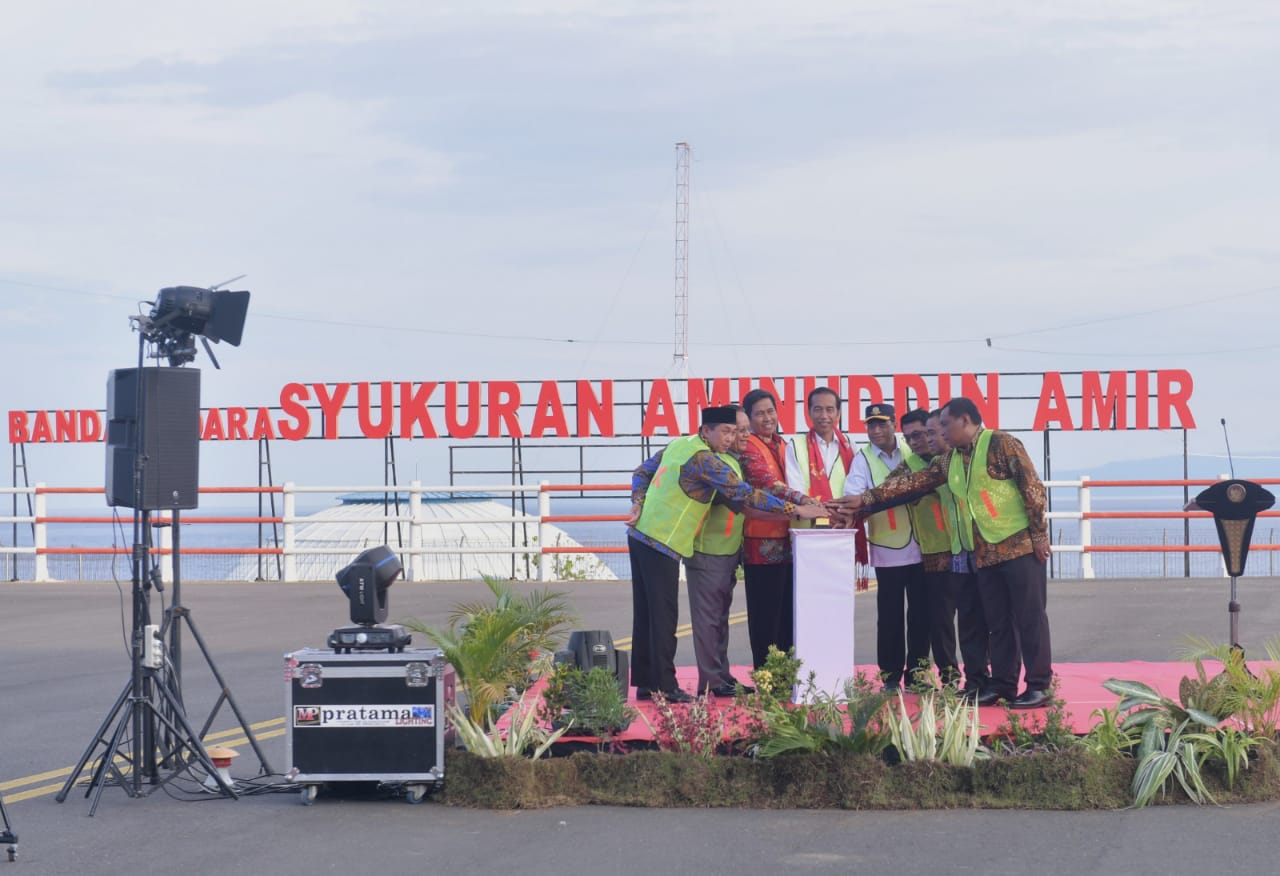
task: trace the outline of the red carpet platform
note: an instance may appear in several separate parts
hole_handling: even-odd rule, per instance
[[[1179,682],[1184,675],[1195,676],[1194,666],[1190,663],[1132,661],[1119,663],[1094,663],[1056,664],[1054,668],[1058,683],[1058,695],[1066,704],[1067,721],[1077,734],[1084,735],[1096,721],[1091,716],[1095,708],[1116,706],[1119,698],[1103,688],[1103,682],[1112,678],[1140,681],[1151,686],[1164,695],[1177,701]],[[653,735],[645,721],[637,718],[627,730],[615,737],[619,743],[653,744]],[[1001,706],[981,708],[980,719],[986,733],[998,732],[1007,722],[1007,711]],[[695,667],[677,667],[677,678],[682,689],[692,693],[697,681]],[[1044,710],[1018,711],[1022,724],[1033,731],[1043,719]],[[635,700],[631,689],[632,705],[647,716],[652,724],[653,703]],[[733,675],[744,682],[749,680],[750,667],[734,667]],[[873,678],[877,671],[875,666],[860,666],[856,670]],[[560,743],[595,741],[591,738],[565,736]],[[538,697],[542,685],[537,685],[526,697]],[[1221,668],[1206,664],[1206,669],[1212,676]],[[730,709],[733,702],[727,700],[717,703],[724,709]],[[914,705],[915,696],[907,693],[908,710]]]

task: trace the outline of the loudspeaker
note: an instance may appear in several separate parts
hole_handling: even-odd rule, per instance
[[[199,369],[151,367],[113,370],[107,384],[106,472],[105,489],[108,505],[150,510],[198,508],[200,373]]]
[[[602,668],[614,675],[625,695],[629,680],[629,652],[616,649],[609,631],[600,630],[576,631],[571,633],[565,650],[556,652],[553,659],[556,664],[566,663],[575,665],[585,672],[597,667]]]

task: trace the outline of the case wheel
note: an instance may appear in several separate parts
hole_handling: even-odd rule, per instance
[[[14,844],[7,847],[7,857],[10,862],[16,861],[17,855],[17,846],[18,845]]]
[[[313,805],[318,795],[319,786],[314,784],[304,785],[300,792],[300,797],[301,801],[304,806],[309,806]]]
[[[405,798],[408,803],[414,805],[421,803],[428,795],[430,791],[427,785],[419,784],[411,784],[405,786]]]

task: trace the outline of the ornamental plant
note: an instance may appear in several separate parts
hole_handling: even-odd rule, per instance
[[[661,692],[655,691],[652,696],[653,704],[653,721],[640,712],[641,718],[649,729],[661,750],[688,754],[706,759],[714,758],[724,741],[726,725],[726,714],[717,704],[713,694],[705,692],[689,703],[675,708]]]
[[[550,654],[576,619],[569,607],[566,594],[542,589],[534,589],[527,594],[517,593],[511,585],[487,577],[485,581],[495,602],[463,602],[451,610],[448,628],[435,627],[414,619],[405,622],[405,626],[428,635],[445,654],[466,694],[468,715],[474,724],[491,726],[505,704],[514,701],[532,682],[530,667],[535,666],[541,655]]]
[[[1093,755],[1109,758],[1131,757],[1141,738],[1140,732],[1123,726],[1123,716],[1118,708],[1099,707],[1090,714],[1096,721],[1087,734],[1079,739],[1077,744]]]
[[[1066,750],[1080,743],[1068,718],[1065,701],[1058,695],[1058,682],[1055,678],[1049,689],[1050,698],[1046,707],[1035,712],[1018,712],[1005,706],[1005,721],[992,732],[993,750],[997,753],[1029,753]]]
[[[593,667],[585,671],[573,664],[562,663],[556,665],[549,678],[543,693],[541,717],[553,726],[572,725],[583,735],[589,735],[605,740],[629,727],[639,713],[627,704],[624,693],[613,673],[602,667]]]
[[[511,712],[512,718],[504,733],[486,724],[473,722],[468,714],[452,704],[448,711],[450,721],[466,749],[483,758],[528,756],[534,760],[541,758],[569,728],[562,727],[549,733],[536,721],[536,710],[531,707],[518,707]]]
[[[971,766],[976,759],[990,757],[990,752],[981,742],[981,726],[978,722],[978,706],[955,697],[938,697],[937,691],[929,690],[919,695],[915,717],[909,716],[904,696],[899,689],[897,715],[888,723],[892,742],[904,762],[935,761],[960,766]]]
[[[1122,697],[1117,708],[1126,714],[1120,726],[1125,730],[1140,729],[1141,736],[1137,752],[1138,766],[1131,785],[1135,808],[1151,804],[1157,795],[1166,795],[1172,782],[1176,782],[1194,803],[1214,802],[1202,778],[1201,766],[1212,753],[1212,745],[1205,737],[1205,732],[1216,735],[1218,718],[1197,708],[1184,706],[1160,694],[1148,685],[1132,680],[1110,679],[1104,683],[1104,688]]]
[[[1274,736],[1280,716],[1280,644],[1280,640],[1273,640],[1263,646],[1271,665],[1255,665],[1252,669],[1246,662],[1243,650],[1226,644],[1216,644],[1207,640],[1191,638],[1187,658],[1196,661],[1197,680],[1186,679],[1180,688],[1184,705],[1193,705],[1219,718],[1232,717],[1251,733]],[[1208,680],[1202,664],[1203,659],[1217,660],[1223,667],[1220,675]],[[1189,696],[1194,702],[1186,702]]]
[[[890,739],[886,716],[889,697],[862,674],[844,684],[843,697],[817,691],[811,672],[800,703],[793,706],[779,701],[760,701],[764,735],[754,751],[763,759],[791,753],[838,750],[879,756],[889,745]]]
[[[801,662],[795,655],[794,647],[789,648],[785,653],[781,651],[774,645],[770,645],[763,665],[752,672],[751,676],[759,698],[762,703],[771,703],[788,702],[792,699],[798,680]]]

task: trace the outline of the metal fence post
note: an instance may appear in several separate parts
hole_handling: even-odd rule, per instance
[[[293,521],[296,514],[296,501],[295,484],[287,481],[283,486],[283,512],[284,516],[283,529],[284,581],[298,581],[297,559],[295,552],[295,525]]]
[[[173,542],[172,533],[172,528],[175,523],[171,521],[170,525],[157,527],[159,534],[159,563],[161,580],[166,583],[173,583],[173,559],[171,550]]]
[[[1092,521],[1087,516],[1091,511],[1091,495],[1089,485],[1090,475],[1082,475],[1079,490],[1079,506],[1081,513],[1080,531],[1081,549],[1081,567],[1082,577],[1086,579],[1093,579],[1095,576],[1094,572],[1092,554],[1089,550],[1092,544]]]
[[[550,526],[545,520],[551,513],[550,498],[550,493],[547,489],[549,481],[544,480],[539,482],[538,503],[538,581],[545,582],[552,580],[551,558],[556,555],[546,553],[547,540],[550,532]]]
[[[34,514],[36,521],[33,528],[34,562],[34,582],[50,582],[48,563],[48,555],[43,552],[47,545],[47,524],[40,521],[47,516],[47,500],[44,492],[45,484],[41,482],[36,482],[35,489]]]
[[[418,576],[424,573],[426,569],[420,568],[424,562],[421,552],[422,544],[422,487],[421,482],[415,479],[409,483],[410,540],[409,561],[407,565],[407,580],[413,581],[418,580]]]

